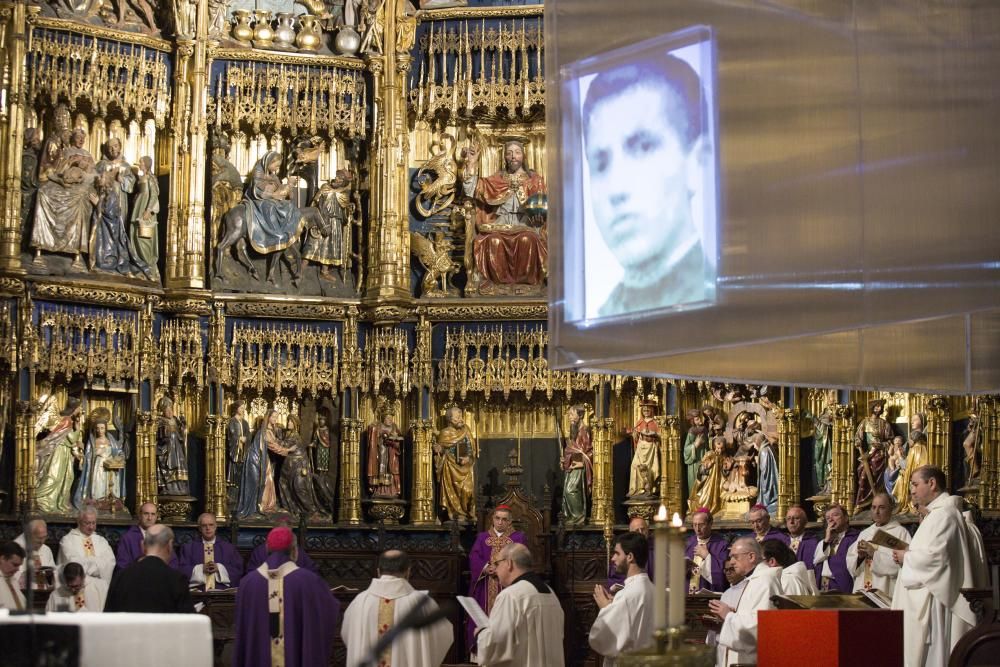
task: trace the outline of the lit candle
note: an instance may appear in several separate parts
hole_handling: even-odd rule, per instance
[[[667,603],[664,589],[667,581],[667,567],[668,537],[669,527],[667,523],[668,514],[665,505],[661,505],[654,521],[654,536],[655,540],[654,549],[654,579],[656,590],[654,598],[654,629],[660,629],[665,628],[667,619]]]
[[[685,579],[684,529],[683,522],[678,514],[674,513],[671,527],[669,529],[670,590],[669,603],[669,627],[677,627],[683,625],[684,621],[686,588]]]

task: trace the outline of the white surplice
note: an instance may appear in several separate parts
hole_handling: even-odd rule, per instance
[[[532,582],[520,577],[517,581],[499,593],[490,614],[489,623],[477,636],[476,663],[487,667],[548,667],[564,665],[563,637],[564,633],[564,613],[557,597],[550,589],[541,593]]]
[[[49,567],[54,568],[56,564],[54,558],[52,551],[48,545],[44,544],[38,549],[33,551],[33,556],[37,556],[38,562],[41,567]],[[22,563],[17,572],[16,577],[21,583],[22,587],[26,588],[26,584],[24,578],[27,566],[27,558],[24,558]],[[13,540],[26,550],[25,534],[22,533]],[[37,582],[34,588],[38,589]]]
[[[894,592],[892,609],[903,610],[905,666],[910,667],[944,667],[955,644],[976,622],[975,615],[959,590],[973,586],[975,568],[968,544],[966,523],[948,493],[943,493],[927,505],[928,514],[918,528],[904,557]]]
[[[885,593],[887,597],[892,598],[900,566],[894,562],[892,549],[874,545],[875,553],[867,568],[864,560],[859,563],[858,543],[862,541],[870,541],[879,529],[898,539],[910,543],[910,532],[893,519],[882,526],[872,525],[866,528],[860,533],[858,539],[848,548],[846,566],[854,581],[854,592],[864,591],[866,578],[870,579],[871,587]]]
[[[790,566],[781,568],[781,574],[780,578],[782,590],[784,595],[817,595],[818,593],[813,572],[807,569],[805,563],[798,561]]]
[[[781,568],[771,568],[765,563],[759,563],[746,579],[747,583],[733,613],[728,614],[719,633],[717,654],[720,659],[717,664],[726,666],[741,663],[755,664],[757,660],[757,631],[758,625],[757,612],[774,608],[770,597],[783,594],[780,580]]]
[[[76,562],[83,566],[85,572],[88,577],[95,577],[110,583],[116,563],[115,555],[105,538],[95,533],[89,536],[92,542],[94,555],[87,555],[85,549],[85,541],[87,537],[80,532],[78,528],[74,528],[61,539],[57,561],[60,568],[69,562]]]
[[[426,591],[416,591],[406,579],[388,575],[373,579],[368,589],[356,596],[344,613],[341,635],[346,646],[347,654],[346,663],[348,667],[355,667],[369,656],[369,651],[379,639],[379,625],[380,607],[386,605],[386,600],[393,601],[392,617],[394,625],[408,615],[422,600],[426,600],[421,609],[424,616],[438,609],[437,603],[430,599]],[[453,625],[446,619],[442,619],[430,626],[405,632],[393,642],[389,659],[392,666],[421,665],[435,667],[441,664],[453,642]]]
[[[0,609],[5,609],[13,611],[18,610],[25,610],[26,606],[26,601],[24,596],[18,585],[19,579],[15,573],[10,578],[0,577]]]
[[[97,578],[86,577],[83,592],[84,605],[81,609],[76,603],[76,596],[63,585],[53,590],[47,602],[46,611],[53,612],[60,611],[73,612],[103,612],[109,584]]]
[[[206,583],[206,579],[204,571],[204,562],[193,566],[190,581],[190,586],[202,586]],[[214,579],[216,585],[220,583],[229,586],[231,581],[226,565],[215,560],[217,570]],[[214,547],[216,540],[214,539],[210,542],[203,540],[203,551],[205,546],[210,546]]]
[[[743,579],[736,584],[732,585],[721,594],[720,601],[725,604],[735,609],[737,606],[744,589],[747,584],[747,579]],[[706,644],[712,646],[718,646],[718,632],[713,629],[709,629],[706,635]],[[725,650],[723,647],[722,652],[724,661]]]
[[[972,512],[963,510],[965,504],[962,496],[951,496],[952,502],[962,514],[966,525],[966,536],[972,562],[973,574],[973,588],[986,589],[991,588],[988,561],[981,532],[973,519]]]
[[[612,599],[611,603],[599,611],[589,633],[589,641],[591,648],[604,657],[603,663],[604,667],[613,667],[616,663],[615,658],[622,653],[641,649],[651,644],[654,627],[653,609],[654,605],[654,586],[645,572],[625,578],[624,587]]]

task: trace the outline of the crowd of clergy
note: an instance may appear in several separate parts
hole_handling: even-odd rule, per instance
[[[750,532],[730,542],[714,531],[712,513],[701,509],[690,516],[693,529],[686,546],[686,593],[711,594],[710,615],[702,617],[719,666],[756,663],[758,611],[774,608],[775,596],[869,592],[903,613],[905,663],[907,667],[946,666],[952,647],[977,621],[960,589],[989,587],[983,539],[960,497],[947,494],[943,471],[926,465],[913,472],[909,486],[921,518],[914,535],[894,519],[894,497],[881,492],[871,503],[872,524],[860,532],[851,526],[844,508],[835,504],[825,508],[822,534],[808,532],[806,511],[795,505],[786,512],[784,532],[773,527],[765,506],[754,506],[748,515]],[[122,536],[115,553],[96,529],[98,517],[92,509],[81,510],[76,527],[60,540],[57,559],[47,545],[46,522],[34,519],[17,539],[0,545],[0,609],[25,610],[28,581],[28,559],[36,571],[58,571],[58,585],[46,602],[48,611],[196,612],[190,591],[237,588],[233,665],[328,665],[340,605],[286,524],[274,527],[246,563],[232,544],[216,538],[217,522],[211,513],[198,517],[198,537],[175,551],[171,528],[157,523],[157,506],[144,504],[137,523]],[[543,667],[563,664],[564,614],[556,593],[533,568],[533,558],[521,533],[512,529],[511,510],[503,505],[494,510],[491,527],[478,535],[470,556],[471,585],[463,605],[481,606],[485,620],[466,622],[472,659],[480,665]],[[377,575],[344,611],[341,636],[347,648],[347,665],[441,665],[454,640],[449,610],[409,584],[410,557],[392,549],[379,555]],[[614,542],[607,585],[595,585],[593,596],[599,612],[589,632],[589,645],[612,667],[621,654],[647,647],[653,642],[655,596],[662,595],[646,571],[652,557],[646,521],[636,517]]]

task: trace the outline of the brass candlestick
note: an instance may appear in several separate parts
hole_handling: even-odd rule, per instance
[[[686,625],[657,629],[654,633],[654,644],[648,648],[619,656],[616,663],[619,667],[713,667],[715,663],[715,650],[711,646],[695,644],[684,644],[683,640],[687,630]]]

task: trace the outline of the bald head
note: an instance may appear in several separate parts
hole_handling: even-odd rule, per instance
[[[380,555],[378,565],[378,571],[380,576],[392,576],[406,579],[410,576],[411,565],[409,557],[404,551],[393,549],[384,552]]]
[[[628,526],[630,532],[638,533],[644,536],[648,536],[649,529],[647,521],[641,516],[635,516],[630,519]]]
[[[794,505],[789,507],[786,513],[785,520],[786,527],[790,536],[797,537],[804,533],[808,520],[805,510],[800,506]]]
[[[144,552],[147,557],[157,557],[169,564],[172,555],[174,535],[171,528],[162,524],[155,524],[147,530],[143,543]]]
[[[97,521],[97,512],[92,506],[88,506],[79,512],[78,519],[78,528],[80,532],[86,536],[92,535],[96,529]]]
[[[37,550],[39,548],[44,544],[48,536],[47,529],[47,525],[45,521],[41,519],[34,519],[27,524],[27,535],[30,535],[33,548]]]

